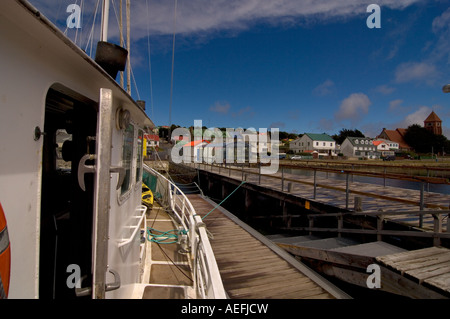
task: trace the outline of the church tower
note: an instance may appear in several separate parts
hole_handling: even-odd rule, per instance
[[[424,122],[424,127],[435,134],[436,135],[442,135],[442,120],[436,115],[434,111],[431,112],[431,113]]]

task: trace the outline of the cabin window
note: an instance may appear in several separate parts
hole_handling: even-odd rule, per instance
[[[131,186],[131,173],[133,153],[134,139],[134,126],[130,123],[124,132],[123,138],[122,157],[122,166],[125,170],[125,177],[123,183],[121,187],[121,195],[125,194],[129,190]]]
[[[142,130],[138,130],[137,147],[136,166],[136,182],[138,183],[142,178],[142,170],[143,160],[142,162],[143,154],[143,148],[144,134]]]

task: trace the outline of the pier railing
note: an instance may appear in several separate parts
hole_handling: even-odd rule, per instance
[[[212,164],[204,163],[193,163],[183,164],[195,169],[201,169],[231,177],[232,175],[237,176],[242,180],[249,181],[250,176],[255,176],[253,183],[260,185],[262,178],[276,180],[281,183],[281,191],[286,191],[290,192],[294,184],[301,184],[313,186],[313,194],[312,198],[316,200],[317,190],[319,188],[329,189],[341,192],[345,192],[345,208],[349,209],[350,192],[354,194],[383,199],[419,206],[421,211],[426,208],[433,209],[448,209],[450,205],[438,205],[424,202],[425,185],[430,183],[433,184],[449,184],[448,178],[442,178],[419,176],[406,176],[397,174],[385,173],[364,172],[353,170],[340,170],[322,167],[306,167],[302,166],[296,167],[288,167],[303,170],[313,170],[313,181],[304,181],[298,178],[294,179],[286,176],[284,166],[280,166],[279,174],[267,175],[261,174],[261,166],[256,164],[252,168],[248,163],[242,164]],[[354,189],[350,190],[350,178],[354,175],[380,178],[384,178],[384,186],[386,186],[386,179],[393,179],[420,183],[420,197],[419,201],[364,192]],[[345,188],[343,188],[318,182],[317,172],[334,173],[345,176]]]
[[[319,187],[345,193],[345,210],[351,210],[350,204],[350,194],[355,195],[354,202],[355,206],[352,213],[358,213],[362,211],[362,205],[361,196],[369,197],[396,202],[418,207],[419,209],[416,213],[410,214],[416,216],[418,224],[412,227],[424,228],[424,215],[433,216],[433,226],[431,230],[438,234],[433,235],[428,233],[424,236],[430,236],[435,238],[434,242],[438,242],[442,238],[447,238],[450,230],[449,204],[431,203],[425,201],[425,186],[427,183],[438,184],[449,184],[448,179],[444,177],[416,176],[407,176],[389,173],[384,173],[364,172],[352,170],[338,170],[325,167],[288,167],[306,170],[313,170],[313,180],[304,180],[297,178],[288,177],[283,166],[280,166],[278,174],[270,175],[265,175],[261,174],[261,167],[257,164],[250,165],[247,163],[233,164],[190,163],[185,165],[195,169],[200,169],[221,175],[260,185],[263,177],[266,182],[270,179],[272,185],[284,192],[291,193],[293,190],[293,185],[298,184],[312,186],[312,192],[311,196],[315,201]],[[397,179],[417,182],[420,183],[419,196],[415,199],[411,197],[407,198],[380,193],[375,193],[369,192],[356,188],[351,188],[350,183],[353,175],[357,175],[375,177],[387,179]],[[334,173],[344,176],[345,188],[334,183],[318,183],[317,172],[325,172],[328,180],[328,173]],[[377,215],[384,220],[398,216],[408,214],[403,210],[399,212],[383,212]],[[380,230],[379,234],[386,233],[386,230]],[[418,232],[413,232],[414,236]]]
[[[433,238],[433,246],[440,246],[442,238],[450,238],[450,230],[448,227],[446,231],[442,228],[444,218],[448,218],[450,210],[436,210],[432,211],[389,211],[365,213],[349,212],[336,213],[318,214],[308,214],[309,223],[309,227],[296,227],[291,229],[307,231],[312,235],[313,232],[333,232],[338,234],[338,238],[343,233],[347,233],[370,234],[377,235],[377,240],[381,241],[383,236],[399,236],[414,237]],[[433,231],[396,230],[384,229],[383,225],[386,217],[396,215],[419,215],[417,216],[430,215],[433,217]],[[343,223],[345,215],[358,216],[372,216],[377,218],[377,224],[376,229],[365,229],[345,228]],[[315,227],[315,220],[323,218],[336,218],[337,222],[337,227]],[[421,228],[420,224],[415,227]]]
[[[156,184],[148,187],[153,188],[154,198],[166,207],[168,207],[173,214],[176,221],[180,226],[180,244],[190,255],[190,262],[194,275],[194,285],[198,297],[205,299],[223,299],[227,298],[211,245],[210,244],[205,225],[202,221],[201,217],[197,215],[194,208],[189,200],[183,192],[170,180],[155,170],[144,164],[144,170],[156,178]]]

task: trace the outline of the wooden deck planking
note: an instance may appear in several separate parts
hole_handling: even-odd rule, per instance
[[[208,230],[213,236],[211,243],[223,282],[225,289],[231,298],[246,298],[250,299],[269,298],[287,298],[291,299],[302,298],[308,299],[319,298],[333,299],[336,297],[306,275],[294,267],[268,247],[218,210],[214,210],[204,221]],[[189,199],[200,216],[204,216],[215,207],[206,201],[199,195],[188,195]]]
[[[192,286],[191,270],[187,256],[179,253],[179,247],[177,243],[163,244],[159,244],[152,242],[147,244],[145,259],[146,266],[143,275],[143,284],[142,299],[183,299],[188,297],[187,289]],[[159,204],[155,201],[153,208],[147,212],[147,226],[162,231],[172,230],[176,227],[173,221],[170,217]]]
[[[416,250],[378,257],[376,259],[380,264],[398,272],[403,276],[405,276],[421,284],[425,284],[431,287],[436,291],[441,291],[450,296],[450,249],[439,247],[432,247],[423,249]]]

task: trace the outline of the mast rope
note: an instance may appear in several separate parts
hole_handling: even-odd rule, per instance
[[[224,199],[210,211],[204,216],[202,217],[202,221],[203,220],[215,210],[219,207],[232,195],[244,184],[246,183],[246,181],[242,181],[240,185],[236,188]]]
[[[169,116],[169,137],[171,137],[172,113],[173,93],[174,72],[174,63],[175,49],[176,31],[177,1],[178,0],[175,0],[174,13],[173,34],[172,56],[172,61],[171,78],[170,95]]]
[[[149,28],[150,30],[149,22],[150,18],[149,11],[148,0],[146,0],[147,18],[147,40],[148,54],[149,72],[150,88],[151,108],[151,115],[153,122],[154,120],[154,114],[153,95],[152,74],[151,59],[150,40],[150,33]]]

